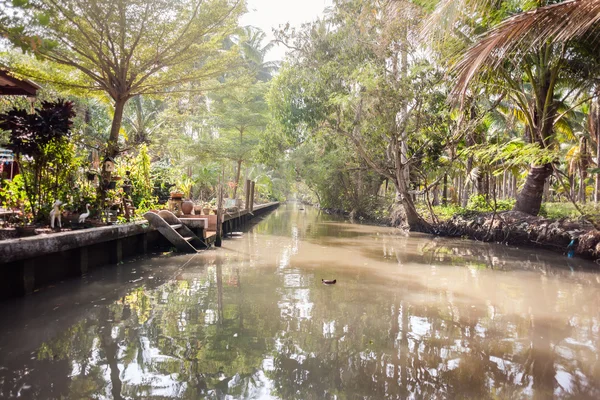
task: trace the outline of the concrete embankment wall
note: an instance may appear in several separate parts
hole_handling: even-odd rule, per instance
[[[26,295],[61,280],[82,276],[93,269],[108,265],[117,264],[128,258],[171,248],[171,244],[157,231],[145,222],[128,224],[57,233],[24,238],[0,241],[0,299]],[[224,223],[225,227],[241,227],[253,218],[276,208],[279,203],[270,203],[263,206],[258,206],[253,213],[242,212],[230,216]]]

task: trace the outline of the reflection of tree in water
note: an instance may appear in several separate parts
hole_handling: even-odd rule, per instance
[[[65,331],[58,337],[40,347],[37,363],[50,363],[53,367],[44,370],[55,372],[53,390],[64,387],[55,397],[92,398],[94,393],[110,393],[111,398],[143,398],[148,396],[190,398],[211,394],[227,394],[250,398],[261,377],[257,374],[274,333],[278,326],[278,320],[267,316],[278,315],[277,306],[271,297],[245,293],[253,291],[260,276],[241,276],[238,268],[223,267],[219,258],[201,272],[181,277],[154,290],[136,288],[116,303],[95,308],[95,313]],[[51,393],[45,379],[39,379],[34,385],[46,395]],[[255,299],[248,303],[247,298]]]
[[[343,288],[315,285],[314,277],[293,268],[261,274],[248,274],[236,267],[221,266],[221,260],[215,259],[213,264],[201,272],[187,274],[154,290],[136,289],[116,303],[103,307],[95,314],[66,330],[64,334],[39,349],[38,359],[57,367],[53,372],[54,393],[73,398],[90,398],[95,393],[112,393],[110,397],[118,398],[118,384],[122,398],[170,397],[191,398],[206,395],[221,397],[228,394],[237,398],[253,398],[260,388],[284,399],[314,399],[350,396],[370,398],[404,398],[410,394],[422,398],[546,398],[557,392],[561,397],[571,391],[580,398],[597,398],[594,363],[582,365],[573,354],[588,353],[593,357],[597,344],[596,319],[578,320],[575,326],[559,318],[550,321],[517,315],[504,315],[494,308],[473,307],[469,309],[457,307],[449,293],[434,293],[440,301],[429,304],[411,303],[409,294],[415,287],[364,291],[362,283],[367,277],[360,274],[345,279]],[[556,378],[560,372],[572,376],[569,388],[561,388]],[[47,377],[40,377],[38,393],[49,388]],[[547,304],[552,307],[557,300],[555,292],[548,290]],[[132,379],[132,367],[144,377],[142,381]],[[280,288],[276,296],[266,291],[274,287]],[[592,338],[592,348],[580,348]]]
[[[582,341],[597,325],[597,321],[579,321],[576,327],[570,325],[568,320],[558,318],[550,322],[540,321],[534,325],[527,315],[504,315],[492,307],[473,307],[469,309],[457,307],[447,293],[435,293],[441,301],[429,304],[409,303],[407,289],[366,291],[360,287],[366,277],[357,276],[353,282],[344,281],[343,293],[331,288],[315,288],[310,292],[311,312],[310,318],[286,312],[286,328],[277,335],[279,350],[275,355],[273,370],[267,374],[275,383],[275,391],[281,398],[306,399],[331,398],[349,393],[358,398],[404,398],[411,394],[419,398],[533,398],[566,397],[576,393],[578,398],[595,398],[599,394],[594,371],[577,367],[579,357],[564,357],[568,352],[555,350],[559,346],[577,350],[569,343]],[[561,387],[558,378],[561,371],[568,372],[570,383],[568,387]],[[548,306],[552,306],[560,297],[560,293],[549,291]],[[595,346],[591,353],[598,355]],[[301,289],[287,288],[293,292]]]

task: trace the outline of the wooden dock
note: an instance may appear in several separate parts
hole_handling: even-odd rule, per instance
[[[225,210],[222,226],[224,236],[231,232],[242,230],[243,226],[252,219],[257,216],[272,210],[279,206],[280,202],[273,202],[260,205],[254,205],[253,210]],[[203,239],[209,245],[214,245],[217,235],[217,215],[185,215],[178,218],[199,237]]]

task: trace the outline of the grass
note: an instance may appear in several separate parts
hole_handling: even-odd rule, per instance
[[[577,219],[581,217],[581,214],[572,203],[557,202],[555,203],[548,202],[543,204],[540,211],[540,215],[552,219],[558,219],[562,218]],[[585,204],[578,204],[578,206],[585,214],[587,218],[596,221],[600,221],[600,204],[592,203],[587,203]]]
[[[492,208],[488,206],[487,202],[473,201],[470,200],[466,208],[458,205],[452,204],[445,206],[433,206],[433,210],[440,221],[444,221],[449,219],[456,215],[468,216],[481,212],[492,212]],[[566,218],[574,220],[581,218],[581,214],[571,202],[548,202],[543,203],[539,215],[551,219],[557,219]],[[600,222],[600,204],[590,203],[578,204],[579,208],[586,214],[586,218],[596,222]],[[512,209],[515,200],[509,200],[507,201],[497,201],[497,211],[506,211]],[[430,217],[429,209],[422,202],[416,205],[418,210],[426,219]]]
[[[444,221],[449,219],[456,215],[467,216],[482,212],[489,212],[493,211],[495,206],[497,211],[506,211],[511,209],[514,205],[514,200],[497,200],[495,204],[493,200],[487,200],[483,195],[474,195],[470,197],[466,208],[453,204],[449,204],[446,206],[432,206],[433,210],[439,220]],[[424,216],[429,217],[431,213],[425,204],[420,203],[417,206],[418,211]]]

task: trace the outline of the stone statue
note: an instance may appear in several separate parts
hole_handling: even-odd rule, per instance
[[[52,229],[54,229],[55,223],[55,219],[59,220],[58,221],[58,227],[62,229],[61,220],[61,214],[60,207],[63,203],[59,200],[56,200],[53,204],[53,208],[50,213],[50,224]]]

